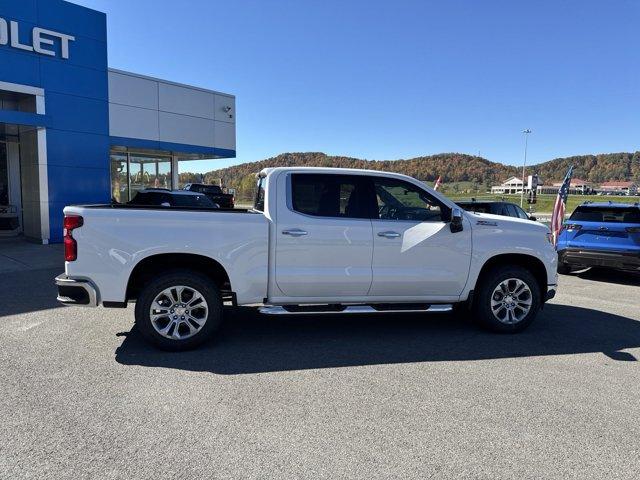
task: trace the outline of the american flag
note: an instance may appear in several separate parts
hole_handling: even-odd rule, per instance
[[[569,193],[570,184],[574,167],[572,165],[569,169],[559,190],[554,207],[550,227],[553,235],[554,245],[556,244],[561,231],[565,215],[567,198]]]
[[[435,189],[433,190],[438,190],[442,183],[442,178],[443,177],[439,176],[436,181],[433,188]]]

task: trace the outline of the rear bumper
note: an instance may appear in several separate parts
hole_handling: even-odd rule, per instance
[[[78,280],[70,278],[63,274],[55,278],[55,282],[58,291],[57,300],[61,303],[67,305],[71,305],[91,307],[98,307],[98,299],[97,290],[93,284],[87,280]]]
[[[590,267],[597,266],[614,268],[628,270],[640,270],[640,252],[615,252],[596,250],[589,250],[577,248],[568,248],[558,252],[558,259],[560,264],[564,263],[571,266],[577,266]]]

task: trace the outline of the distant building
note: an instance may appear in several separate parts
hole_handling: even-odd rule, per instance
[[[491,193],[496,194],[521,194],[523,189],[523,180],[514,176],[508,179],[499,186],[493,186],[491,189]],[[537,175],[529,175],[524,183],[524,192],[528,194],[533,188],[538,192],[543,185],[542,181]]]
[[[630,181],[611,181],[607,182],[604,182],[597,191],[604,193],[611,193],[623,195],[636,195],[638,192],[638,184],[634,182]]]
[[[571,180],[569,192],[571,194],[589,194],[593,192],[593,188],[591,182],[578,178],[574,178]],[[561,186],[562,186],[562,182],[555,182],[549,186],[539,186],[537,192],[539,194],[556,194]]]
[[[514,176],[508,179],[498,186],[494,186],[490,189],[492,194],[518,194],[522,193],[523,187],[523,180]]]

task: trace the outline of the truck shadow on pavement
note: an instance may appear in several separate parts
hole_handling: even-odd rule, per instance
[[[621,350],[640,346],[640,321],[599,311],[565,305],[548,304],[531,327],[518,335],[501,335],[484,332],[466,321],[449,314],[429,315],[412,314],[368,316],[324,316],[266,317],[249,308],[227,309],[225,323],[215,340],[193,351],[177,353],[159,351],[146,344],[135,329],[123,335],[125,339],[115,353],[119,364],[180,369],[228,375],[324,368],[417,362],[462,361],[600,352],[617,361],[637,361],[633,355]]]

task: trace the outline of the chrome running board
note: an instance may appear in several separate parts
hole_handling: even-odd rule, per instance
[[[302,314],[309,315],[348,314],[394,313],[437,313],[450,312],[453,308],[452,304],[425,304],[421,306],[411,305],[407,305],[404,309],[402,304],[385,305],[351,305],[347,306],[335,305],[286,306],[264,306],[259,308],[260,314],[273,315],[298,315]]]

